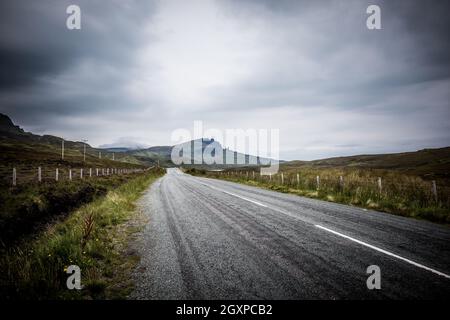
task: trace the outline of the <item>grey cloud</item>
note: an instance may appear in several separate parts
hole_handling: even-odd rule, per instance
[[[31,130],[75,136],[81,131],[95,144],[132,143],[130,137],[153,144],[169,144],[171,131],[199,119],[207,123],[248,126],[267,125],[284,129],[283,143],[289,158],[314,157],[373,151],[377,152],[446,145],[450,137],[450,130],[446,120],[450,115],[448,87],[450,81],[449,2],[367,0],[361,1],[299,1],[295,0],[265,1],[242,0],[197,2],[171,1],[56,1],[48,0],[30,1],[18,0],[0,2],[0,112],[8,114]],[[78,4],[82,9],[82,31],[68,31],[65,27],[65,9],[70,4]],[[370,31],[365,27],[366,7],[370,4],[379,4],[382,10],[382,31]],[[315,123],[323,109],[334,116],[327,128],[315,131]],[[307,127],[313,138],[299,137],[293,117]],[[371,120],[379,122],[379,130],[360,123]],[[396,124],[396,141],[381,133],[394,131],[392,123]],[[325,149],[313,149],[307,149],[321,144]],[[256,121],[255,114],[266,117]]]

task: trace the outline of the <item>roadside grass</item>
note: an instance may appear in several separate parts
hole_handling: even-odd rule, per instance
[[[63,221],[52,225],[37,238],[29,243],[25,243],[3,250],[0,260],[0,267],[2,271],[0,278],[1,282],[0,292],[3,299],[124,299],[132,289],[129,274],[137,262],[139,257],[127,251],[127,243],[130,236],[140,228],[139,215],[136,211],[135,202],[152,182],[165,173],[165,169],[155,168],[133,178],[114,189],[109,190],[104,196],[84,205],[73,212]],[[78,265],[81,269],[81,278],[82,290],[68,290],[66,285],[67,275],[66,270],[69,265]]]
[[[192,168],[184,171],[189,174],[231,181],[281,192],[295,194],[301,196],[386,212],[398,215],[426,220],[443,224],[450,224],[450,189],[445,180],[438,182],[437,202],[432,190],[431,182],[416,176],[412,176],[393,171],[352,168],[316,168],[304,167],[299,170],[283,172],[283,182],[281,178],[281,172],[271,177],[267,176],[260,176],[258,171],[254,169],[229,170],[222,172],[214,172]],[[382,185],[381,191],[378,185],[378,177],[381,177]],[[317,176],[319,176],[319,187],[317,187]],[[343,178],[342,183],[339,176]]]
[[[107,191],[115,188],[123,184],[135,176],[131,174],[126,175],[118,175],[103,177],[98,177],[90,179],[76,180],[69,182],[55,182],[31,183],[20,185],[16,187],[0,187],[0,243],[4,246],[8,246],[18,241],[22,241],[40,230],[53,220],[63,217],[68,213],[84,204],[92,201],[101,196],[105,195]]]

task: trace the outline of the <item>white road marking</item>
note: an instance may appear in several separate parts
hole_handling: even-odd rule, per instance
[[[319,225],[315,225],[316,227],[334,234],[355,242],[362,245],[370,248],[377,251],[406,262],[415,266],[431,272],[444,277],[448,279],[450,279],[450,275],[441,272],[421,264],[408,259],[375,246],[362,241],[356,239],[346,235],[327,228]]]
[[[254,200],[244,197],[238,195],[213,186],[205,183],[200,183],[206,186],[221,192],[231,195],[250,202],[255,204],[281,213],[297,220],[299,220],[303,222],[308,223],[308,222],[303,221],[299,216],[275,207],[266,205]]]
[[[211,188],[225,193],[236,197],[244,200],[255,204],[260,206],[268,208],[266,207],[269,207],[261,203],[236,194],[226,191],[222,189],[217,188],[208,184],[202,183],[202,184]]]
[[[415,266],[431,272],[443,277],[450,279],[450,275],[444,273],[431,268],[416,262],[393,253],[383,249],[346,235],[322,226],[320,225],[313,225],[316,227],[334,234],[355,242],[362,245],[372,249],[403,261]],[[261,203],[238,195],[224,190],[210,185],[205,183],[200,183],[211,188],[250,202],[279,212],[300,220],[302,220],[298,217],[288,212],[272,207],[270,207]]]

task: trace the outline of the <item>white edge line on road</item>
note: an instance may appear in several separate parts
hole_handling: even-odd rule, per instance
[[[316,227],[334,234],[355,242],[362,245],[395,258],[399,259],[415,266],[431,272],[444,277],[448,279],[450,279],[450,275],[441,272],[408,259],[380,248],[369,244],[351,237],[335,231],[319,225],[315,225],[315,228]]]
[[[259,202],[249,199],[245,197],[240,196],[236,194],[226,191],[222,189],[217,188],[208,184],[202,183],[204,185],[216,190],[220,191],[238,198],[242,199],[260,206],[268,208],[266,207],[269,207]]]
[[[403,257],[388,251],[362,241],[330,229],[319,225],[313,225],[316,227],[334,234],[362,245],[372,249],[403,261],[415,266],[431,272],[443,277],[450,279],[450,275],[449,275],[426,266]],[[215,187],[205,183],[200,183],[211,188],[225,193],[247,201],[256,204],[260,206],[279,211],[295,218],[297,217],[280,210],[276,210],[275,208],[271,208],[261,203],[238,195]]]

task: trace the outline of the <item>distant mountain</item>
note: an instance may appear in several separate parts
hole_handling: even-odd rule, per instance
[[[203,155],[211,151],[211,156],[215,157],[214,150],[221,150],[223,155],[222,164],[209,165],[209,167],[215,168],[238,167],[264,164],[269,162],[270,159],[257,157],[257,156],[245,154],[223,148],[221,144],[213,139],[201,138],[202,139],[193,140],[173,146],[156,146],[145,149],[129,151],[128,153],[140,159],[151,159],[163,165],[172,166],[174,165],[171,158],[173,148],[188,150],[191,149],[191,154],[180,154],[185,163],[184,166],[205,166]],[[226,159],[232,159],[231,163]]]

